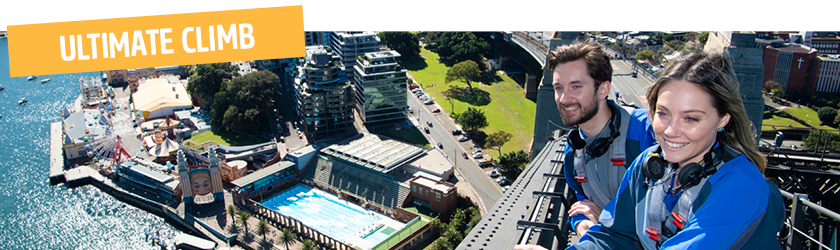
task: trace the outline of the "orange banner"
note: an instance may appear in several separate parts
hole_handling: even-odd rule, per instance
[[[8,26],[9,67],[11,77],[153,67],[298,57],[305,56],[302,6],[279,7],[181,14],[53,23]]]

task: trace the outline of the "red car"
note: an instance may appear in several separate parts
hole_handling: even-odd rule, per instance
[[[414,84],[410,86],[410,89],[414,89],[420,87],[416,84]]]
[[[466,159],[469,159],[468,154],[466,152],[462,152],[462,156]]]
[[[439,110],[441,109],[437,108],[432,111],[433,113],[437,113],[441,111]]]

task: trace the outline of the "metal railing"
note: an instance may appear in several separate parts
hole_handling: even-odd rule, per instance
[[[785,225],[789,228],[788,234],[780,239],[788,249],[825,249],[834,250],[838,249],[837,232],[838,225],[840,225],[840,214],[830,210],[808,200],[808,196],[804,194],[792,194],[780,189],[782,196],[792,201],[790,215]],[[806,231],[812,231],[821,236],[823,242],[812,237]],[[835,239],[831,241],[832,235]],[[808,242],[813,243],[809,246]],[[831,244],[832,246],[826,245]],[[816,213],[811,212],[816,211]]]

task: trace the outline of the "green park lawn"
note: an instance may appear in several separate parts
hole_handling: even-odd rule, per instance
[[[525,98],[523,89],[512,79],[506,75],[496,73],[496,78],[501,80],[497,82],[483,83],[477,82],[471,82],[472,87],[486,91],[489,95],[491,100],[488,105],[476,106],[453,99],[449,101],[442,93],[452,85],[467,87],[466,83],[460,81],[445,83],[445,75],[449,67],[440,62],[437,54],[422,47],[421,54],[425,61],[405,63],[406,68],[416,81],[421,83],[424,90],[448,113],[462,113],[470,107],[482,110],[487,117],[489,126],[483,129],[487,135],[497,131],[504,131],[513,135],[512,139],[501,148],[503,153],[521,150],[528,152],[533,135],[536,105],[533,101]],[[492,150],[494,156],[498,158],[498,151]]]
[[[827,126],[820,125],[820,121],[818,117],[817,112],[807,107],[792,107],[784,109],[784,110],[791,114],[808,123],[812,126],[816,128],[832,131],[837,131],[837,129]]]
[[[220,132],[206,131],[192,136],[188,141],[192,142],[199,145],[208,141],[211,141],[219,145],[230,146],[243,146],[257,144],[266,142],[260,139],[251,138],[240,134],[232,133]]]
[[[785,118],[777,116],[773,116],[772,118],[763,120],[762,123],[762,131],[770,131],[775,130],[781,128],[807,128],[806,126],[799,123],[789,118]]]

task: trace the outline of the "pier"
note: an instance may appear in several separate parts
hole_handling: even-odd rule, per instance
[[[66,181],[64,173],[64,166],[65,166],[63,154],[62,133],[62,126],[61,121],[50,123],[50,156],[49,177],[51,185],[55,185]]]

